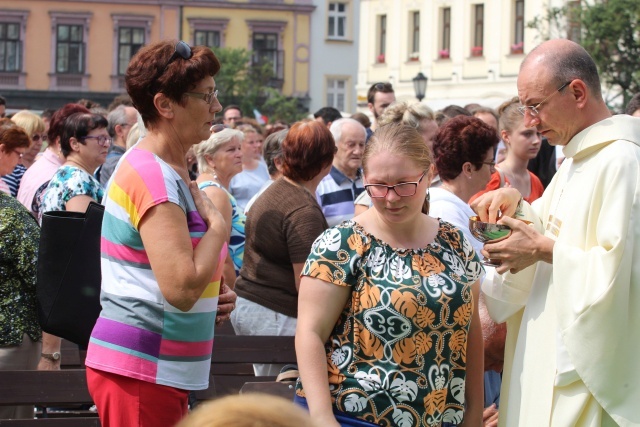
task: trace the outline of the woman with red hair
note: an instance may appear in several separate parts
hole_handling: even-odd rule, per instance
[[[256,200],[248,214],[245,226],[246,239],[243,265],[235,287],[238,297],[236,310],[232,313],[231,320],[237,335],[294,335],[297,319],[298,290],[300,281],[300,273],[314,241],[328,226],[315,195],[317,185],[331,169],[335,148],[334,140],[327,127],[316,121],[295,124],[289,131],[282,145],[282,177],[277,180]],[[281,367],[274,365],[253,365],[257,376],[277,375]]]

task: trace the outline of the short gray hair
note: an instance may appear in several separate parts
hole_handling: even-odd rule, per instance
[[[330,131],[335,141],[336,145],[340,142],[342,134],[342,129],[344,125],[349,123],[354,125],[360,128],[366,139],[366,129],[361,123],[354,119],[348,118],[342,118],[333,122],[330,127]]]
[[[206,156],[213,156],[221,147],[235,139],[241,142],[244,140],[244,133],[238,130],[229,128],[226,128],[221,131],[213,134],[206,140],[196,145],[194,149],[197,159],[199,173],[206,173],[211,171],[207,161]]]
[[[108,123],[107,130],[109,134],[112,138],[116,138],[115,127],[117,125],[122,125],[127,123],[126,118],[126,110],[124,105],[120,105],[108,113],[107,118]]]

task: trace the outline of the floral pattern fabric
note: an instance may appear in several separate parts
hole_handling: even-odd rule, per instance
[[[104,190],[100,183],[90,174],[76,166],[65,165],[60,167],[50,181],[44,194],[41,207],[39,213],[39,223],[44,212],[55,211],[64,211],[66,203],[73,197],[81,195],[86,195],[94,199],[97,203],[101,203],[104,194]]]
[[[21,344],[24,332],[34,341],[40,340],[42,332],[38,322],[36,304],[36,270],[40,230],[32,215],[14,198],[0,192],[0,346],[11,346]]]
[[[352,287],[351,295],[325,345],[330,389],[335,409],[382,426],[456,426],[462,421],[464,413],[467,339],[474,306],[471,287],[483,272],[482,267],[470,243],[457,228],[441,220],[437,236],[428,247],[415,250],[395,249],[368,233],[355,221],[347,221],[324,232],[315,242],[302,274],[338,285]],[[303,384],[297,383],[297,394],[304,398]]]

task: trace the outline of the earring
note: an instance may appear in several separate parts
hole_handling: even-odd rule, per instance
[[[428,187],[427,190],[426,199],[427,203],[430,203],[430,192]]]

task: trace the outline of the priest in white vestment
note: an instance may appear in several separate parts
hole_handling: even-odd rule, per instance
[[[533,49],[522,63],[517,85],[526,125],[537,129],[553,145],[560,145],[566,158],[543,196],[531,206],[523,202],[517,190],[510,188],[489,193],[476,200],[471,207],[484,219],[494,223],[500,211],[504,216],[499,222],[512,226],[513,234],[504,241],[485,245],[483,255],[503,261],[496,274],[485,279],[483,290],[491,315],[499,321],[507,321],[508,331],[499,424],[507,427],[640,426],[640,119],[624,115],[612,116],[602,98],[596,65],[583,48],[569,40],[550,40]],[[529,225],[510,217],[533,221]]]

